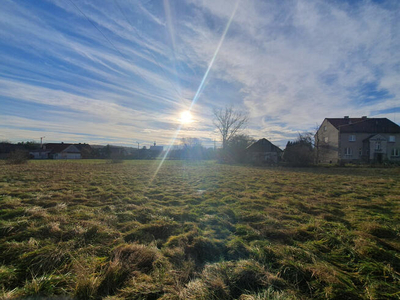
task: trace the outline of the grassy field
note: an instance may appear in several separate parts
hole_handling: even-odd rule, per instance
[[[9,298],[64,295],[79,299],[259,299],[400,299],[400,169],[329,168],[307,169],[271,169],[222,165],[211,162],[192,163],[167,161],[154,178],[158,161],[128,161],[113,164],[105,161],[32,161],[23,165],[10,165],[0,162],[0,297]]]

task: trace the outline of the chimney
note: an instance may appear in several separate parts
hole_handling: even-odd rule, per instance
[[[366,118],[367,120],[367,116],[362,116],[361,119],[365,120]]]

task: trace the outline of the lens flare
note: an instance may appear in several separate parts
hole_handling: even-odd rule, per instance
[[[181,113],[180,118],[180,122],[183,124],[188,124],[192,122],[193,121],[192,117],[192,113],[191,115],[190,111],[185,111]]]
[[[223,33],[218,44],[213,56],[203,77],[194,97],[192,101],[189,110],[185,113],[188,113],[191,117],[190,112],[200,95],[204,87],[205,82],[212,67],[218,55],[220,49],[224,41],[226,35],[238,8],[240,0],[237,0],[233,10]],[[182,114],[181,117],[181,123],[178,127],[167,148],[167,149],[156,170],[150,181],[150,184],[157,175],[159,171],[170,151],[175,142],[184,123],[182,120]],[[172,26],[170,26],[169,25],[169,29],[171,33]],[[169,4],[167,0],[163,3]],[[169,15],[169,10],[165,12]]]

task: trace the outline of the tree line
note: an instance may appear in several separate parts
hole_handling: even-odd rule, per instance
[[[248,113],[236,109],[232,106],[227,106],[223,108],[213,110],[213,124],[218,131],[222,142],[222,148],[218,149],[204,147],[200,139],[195,137],[187,137],[181,138],[179,144],[173,147],[168,154],[168,159],[191,160],[217,160],[224,163],[246,163],[246,149],[257,140],[241,132],[247,125],[249,118]],[[312,164],[317,161],[321,146],[321,142],[314,141],[312,133],[304,133],[299,135],[295,141],[288,141],[282,158],[284,163],[293,166],[304,166]],[[101,148],[92,149],[87,153],[82,153],[82,158],[135,159],[154,159],[162,155],[161,151],[157,152],[151,151],[145,148],[134,151],[127,151],[127,147],[119,147],[108,145]],[[39,144],[31,141],[29,142],[21,142],[15,145],[20,149],[17,157],[22,157],[22,151],[27,152],[38,148]],[[3,148],[11,143],[3,143]],[[0,145],[0,153],[4,150]]]

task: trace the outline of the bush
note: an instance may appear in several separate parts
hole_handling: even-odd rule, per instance
[[[313,164],[314,160],[314,153],[310,136],[306,135],[299,135],[299,137],[296,141],[292,142],[288,142],[286,147],[284,151],[284,155],[283,157],[285,162],[291,166],[300,167],[309,166]]]
[[[23,150],[16,150],[12,152],[11,152],[9,157],[7,161],[10,164],[22,164],[27,163],[29,156],[27,151]]]
[[[124,162],[123,157],[122,155],[116,154],[111,154],[110,157],[111,161],[110,159],[110,163],[115,164],[122,163]]]

